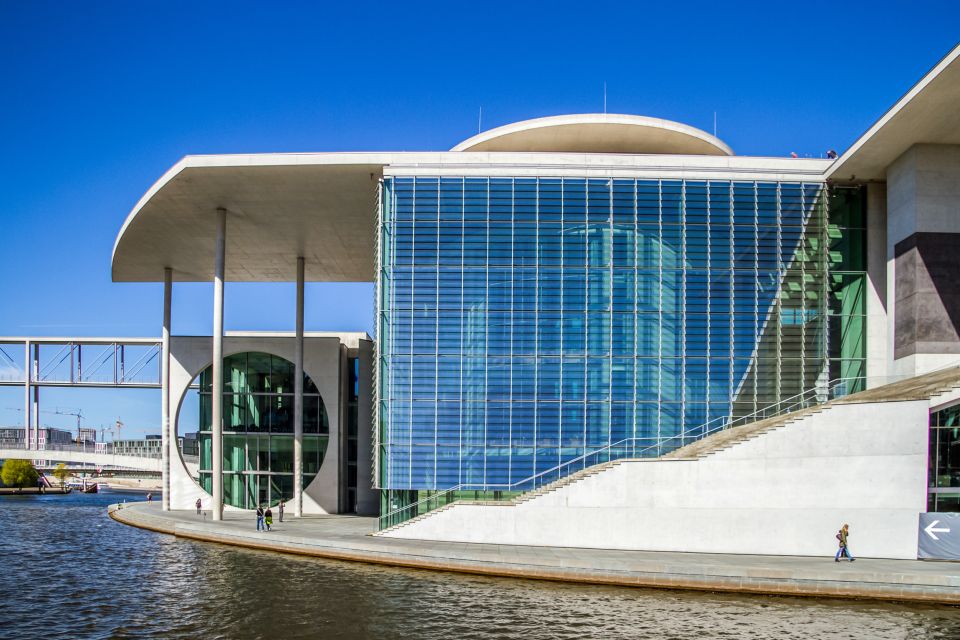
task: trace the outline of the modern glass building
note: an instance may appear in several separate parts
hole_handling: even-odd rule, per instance
[[[198,375],[197,426],[202,446],[198,470],[171,464],[171,506],[192,505],[197,497],[243,508],[291,494],[304,513],[374,512],[378,504],[383,526],[419,512],[409,505],[439,496],[504,498],[600,461],[667,454],[727,425],[786,410],[799,394],[811,403],[950,365],[960,352],[959,305],[951,292],[958,261],[949,189],[960,170],[952,105],[960,59],[958,47],[840,158],[740,157],[721,140],[689,125],[633,115],[581,114],[527,120],[483,132],[445,151],[188,156],[171,168],[134,208],[117,237],[112,273],[116,281],[163,281],[167,309],[174,281],[214,281],[214,340],[176,336],[161,358],[172,367],[166,448],[176,434],[180,397]],[[305,282],[373,282],[375,335],[317,342],[305,356],[303,289]],[[297,282],[296,332],[288,336],[223,336],[223,282]],[[937,506],[957,496],[947,444],[954,420],[936,417],[929,475]],[[220,396],[212,391],[211,361],[225,382]],[[303,396],[293,388],[302,371]]]
[[[831,377],[863,375],[863,278],[861,198],[859,190],[828,190],[822,182],[548,177],[392,176],[383,182],[378,300],[381,484],[397,492],[393,505],[415,498],[409,491],[449,489],[512,491],[527,489],[532,478],[581,455],[612,445],[611,455],[658,455],[701,437],[708,426],[783,401]]]

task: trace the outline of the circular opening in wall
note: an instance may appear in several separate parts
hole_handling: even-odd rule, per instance
[[[223,405],[223,480],[224,504],[244,509],[255,509],[258,504],[273,505],[293,497],[293,472],[294,390],[295,368],[292,362],[278,356],[261,352],[244,352],[225,357],[222,389]],[[208,493],[212,493],[212,365],[194,378],[178,409],[176,424],[178,443],[184,463],[196,482]],[[315,383],[304,374],[303,461],[303,487],[307,486],[321,469],[329,438],[329,424],[324,404]]]

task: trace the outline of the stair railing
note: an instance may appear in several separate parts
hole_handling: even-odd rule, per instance
[[[737,417],[721,416],[680,434],[667,438],[627,438],[580,455],[546,470],[510,484],[475,484],[465,483],[434,493],[423,499],[390,511],[378,518],[378,529],[382,530],[457,501],[460,493],[473,492],[512,494],[507,497],[484,497],[490,501],[504,501],[516,498],[512,493],[533,491],[584,469],[606,462],[621,459],[657,457],[720,431],[815,406],[859,390],[860,383],[865,383],[868,378],[861,376],[834,379],[745,415]]]

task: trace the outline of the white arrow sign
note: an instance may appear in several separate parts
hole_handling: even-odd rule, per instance
[[[949,533],[951,530],[948,528],[935,528],[935,526],[941,521],[937,520],[933,520],[928,526],[924,528],[925,533],[926,533],[934,540],[939,541],[939,539],[934,533]]]

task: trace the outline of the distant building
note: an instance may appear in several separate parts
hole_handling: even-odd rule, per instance
[[[133,439],[115,440],[113,444],[113,453],[120,455],[124,455],[144,457],[161,457],[162,449],[162,435],[147,435],[141,439]]]
[[[70,431],[57,428],[45,427],[39,428],[39,448],[42,449],[48,444],[70,444],[74,442],[73,434]],[[0,446],[22,446],[25,438],[25,429],[22,427],[0,427]]]
[[[162,451],[162,436],[158,434],[149,434],[140,439],[127,439],[113,441],[114,454],[146,457],[161,457]],[[178,446],[184,456],[199,456],[197,433],[188,433],[178,439]]]
[[[177,439],[182,455],[187,456],[199,456],[199,451],[198,432],[193,432],[191,433],[187,433]]]

